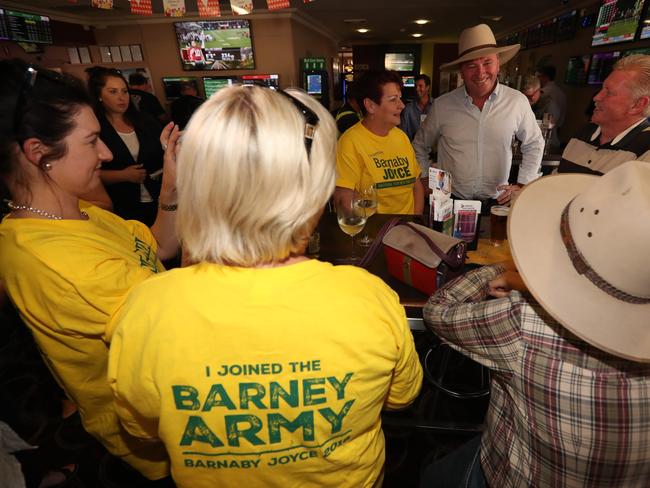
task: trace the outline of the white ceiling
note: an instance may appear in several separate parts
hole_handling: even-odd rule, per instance
[[[424,34],[421,40],[454,41],[463,28],[481,23],[488,23],[497,36],[568,11],[598,4],[598,0],[316,0],[306,4],[301,0],[289,0],[292,8],[288,11],[312,23],[342,44],[370,42],[418,42],[410,35],[417,32]],[[95,25],[102,24],[151,21],[162,16],[162,0],[152,0],[154,19],[130,14],[129,0],[114,0],[114,9],[110,11],[93,8],[90,0],[0,0],[0,6],[9,7],[46,14],[56,19]],[[253,0],[255,9],[252,18],[258,15],[280,15],[287,12],[282,10],[267,12],[265,0]],[[197,16],[196,0],[186,0],[187,16]],[[220,0],[222,16],[231,16],[231,10],[228,0]],[[422,26],[416,25],[413,21],[420,18],[430,19],[432,23]],[[361,26],[371,30],[366,34],[360,34],[354,31]],[[365,19],[357,23],[345,22],[346,19]],[[499,21],[491,20],[492,17],[502,17]]]

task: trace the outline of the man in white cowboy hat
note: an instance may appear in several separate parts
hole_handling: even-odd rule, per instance
[[[440,67],[442,71],[460,70],[464,85],[434,100],[433,106],[413,141],[416,156],[424,174],[428,173],[430,150],[437,143],[437,167],[452,173],[452,192],[458,198],[491,201],[498,197],[499,204],[509,201],[513,191],[538,177],[543,153],[544,141],[528,101],[520,92],[498,83],[497,75],[500,67],[516,55],[520,48],[519,44],[499,47],[490,28],[485,23],[461,31],[459,42],[459,58]],[[507,185],[512,161],[512,139],[514,135],[521,142],[522,158],[516,185]]]
[[[613,70],[605,80],[601,89],[594,98],[595,109],[590,122],[569,141],[563,153],[558,172],[576,172],[601,175],[629,160],[641,160],[650,162],[650,124],[647,119],[650,114],[650,56],[637,54],[627,56],[621,59],[614,65]]]
[[[549,176],[524,187],[510,213],[507,232],[515,264],[486,266],[472,271],[445,286],[430,298],[423,312],[427,326],[455,348],[493,371],[491,400],[482,436],[427,469],[420,486],[461,486],[451,476],[468,476],[473,482],[465,486],[520,487],[648,487],[650,482],[650,229],[650,164],[632,160],[601,176],[574,174]]]

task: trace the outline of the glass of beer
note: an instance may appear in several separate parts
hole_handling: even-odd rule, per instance
[[[507,237],[507,219],[510,211],[510,207],[497,205],[492,207],[490,213],[490,241],[493,246],[500,246]]]

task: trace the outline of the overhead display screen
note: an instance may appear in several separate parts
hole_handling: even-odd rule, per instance
[[[403,72],[409,72],[414,70],[415,60],[415,55],[412,53],[408,53],[403,52],[399,53],[386,53],[384,62],[386,70],[393,70]]]
[[[53,42],[50,25],[50,19],[46,16],[8,10],[5,10],[6,20],[10,39],[15,41],[50,44]]]
[[[174,24],[183,68],[185,70],[222,70],[251,69],[255,68],[251,37],[250,24],[248,20],[223,20],[219,21],[204,21],[178,22]]]
[[[588,72],[587,83],[591,85],[599,84],[603,83],[605,79],[611,72],[616,61],[621,57],[621,51],[613,51],[615,52],[600,53],[596,53],[592,55],[591,61]]]
[[[206,98],[210,98],[213,94],[220,90],[229,86],[232,86],[238,82],[237,78],[227,77],[203,77],[204,90]]]
[[[9,38],[9,33],[7,27],[5,13],[3,9],[0,9],[0,39],[4,40],[8,40]]]
[[[597,46],[611,44],[621,42],[633,41],[640,21],[644,0],[603,0],[599,11],[595,29],[592,40],[592,46]]]

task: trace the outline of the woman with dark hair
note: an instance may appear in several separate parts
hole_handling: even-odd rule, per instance
[[[106,325],[132,286],[163,270],[160,260],[176,256],[179,245],[174,231],[176,194],[175,185],[175,150],[179,132],[170,123],[159,137],[166,146],[162,182],[160,211],[151,230],[138,221],[126,221],[81,199],[98,182],[100,166],[114,157],[100,137],[100,126],[82,83],[77,79],[28,65],[19,60],[0,60],[0,111],[7,116],[0,118],[0,190],[8,199],[9,214],[0,222],[0,280],[22,319],[30,329],[48,366],[68,396],[76,405],[85,430],[99,440],[110,453],[124,460],[150,479],[164,478],[168,472],[166,455],[160,444],[139,442],[120,428],[107,379],[108,346],[103,337]]]
[[[160,188],[160,170],[162,166],[163,150],[158,139],[161,127],[157,121],[148,114],[139,111],[131,102],[127,82],[119,70],[101,67],[88,68],[88,87],[96,114],[101,126],[101,138],[113,154],[113,160],[104,164],[100,173],[101,178],[113,202],[115,213],[124,218],[140,220],[147,225],[151,225],[155,219]]]
[[[334,198],[337,205],[349,205],[354,188],[362,182],[371,182],[377,190],[378,203],[377,212],[389,214],[422,214],[424,205],[424,188],[419,177],[421,171],[417,162],[413,148],[406,134],[396,127],[401,123],[400,115],[405,106],[401,99],[402,79],[396,71],[367,72],[354,84],[359,106],[363,114],[363,119],[349,129],[340,137],[337,148],[337,178]]]

